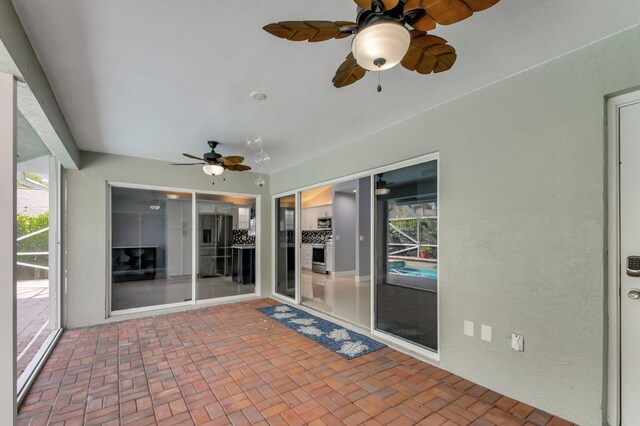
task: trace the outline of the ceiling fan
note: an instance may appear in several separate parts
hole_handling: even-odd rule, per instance
[[[216,148],[220,142],[214,141],[207,141],[208,144],[212,151],[205,153],[200,157],[186,153],[181,154],[188,158],[199,160],[199,162],[193,163],[175,163],[171,165],[202,165],[204,173],[213,176],[221,175],[225,170],[236,171],[246,171],[251,170],[251,167],[243,164],[241,164],[245,159],[241,156],[223,156],[215,151]]]
[[[357,5],[357,22],[343,21],[285,21],[266,25],[263,29],[273,35],[286,40],[315,42],[345,38],[355,34],[352,44],[352,50],[337,70],[332,82],[337,89],[354,83],[364,77],[367,71],[382,71],[401,63],[404,68],[422,74],[437,73],[450,70],[457,58],[455,49],[442,38],[427,33],[435,28],[436,24],[443,25],[454,24],[496,4],[500,0],[353,0]],[[382,88],[378,84],[378,92]]]
[[[383,177],[384,173],[380,173],[375,177],[378,179],[375,183],[375,189],[374,194],[377,196],[383,196],[389,194],[391,190],[388,186],[388,185],[392,185],[395,183],[393,182],[388,182],[384,180],[383,181]]]

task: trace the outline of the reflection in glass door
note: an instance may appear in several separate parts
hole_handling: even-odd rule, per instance
[[[162,191],[117,187],[111,187],[111,311],[116,311],[192,301],[192,194],[184,192]]]
[[[437,352],[438,348],[438,250],[437,220],[438,204],[437,159],[427,162],[382,173],[375,175],[375,315],[375,328]]]
[[[296,210],[296,197],[294,194],[275,199],[276,247],[275,251],[276,271],[276,293],[292,298],[296,297],[296,288],[295,244],[296,228],[295,224]]]
[[[197,252],[196,285],[196,300],[201,300],[255,293],[256,273],[256,197],[196,193],[197,211],[196,248]]]
[[[312,308],[344,320],[369,328],[371,324],[371,282],[370,278],[371,216],[371,176],[362,177],[306,190],[300,193],[301,203],[300,215],[301,231],[300,298],[302,303]]]

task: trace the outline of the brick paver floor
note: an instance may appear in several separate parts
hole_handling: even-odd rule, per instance
[[[303,424],[432,425],[570,425],[563,420],[389,348],[365,355],[350,361],[258,312],[255,308],[276,303],[270,300],[260,300],[66,331],[31,389],[19,414],[19,424],[132,424],[136,425],[167,424],[299,425]]]

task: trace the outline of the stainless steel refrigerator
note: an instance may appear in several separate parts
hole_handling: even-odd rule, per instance
[[[225,276],[231,275],[231,260],[232,228],[233,224],[231,215],[217,214],[199,214],[199,254],[198,277]]]

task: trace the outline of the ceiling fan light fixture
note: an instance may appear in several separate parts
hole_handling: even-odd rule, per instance
[[[408,50],[411,40],[410,34],[407,28],[402,24],[393,22],[380,22],[369,26],[358,32],[352,42],[352,51],[358,65],[364,69],[372,71],[385,70],[391,68],[399,63],[403,58]]]
[[[216,176],[220,175],[224,172],[224,168],[222,166],[215,164],[207,164],[203,166],[203,169],[204,173],[212,176]]]

